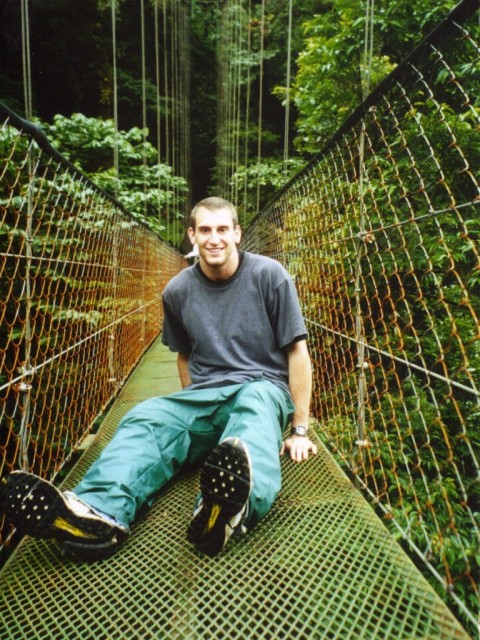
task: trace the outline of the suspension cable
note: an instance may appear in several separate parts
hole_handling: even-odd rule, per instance
[[[29,21],[28,0],[22,0],[21,5],[21,18],[22,40],[22,52],[23,74],[24,98],[25,116],[27,120],[32,120],[32,91],[31,68],[30,37]]]
[[[246,85],[245,108],[245,130],[244,153],[244,193],[243,197],[244,203],[244,216],[246,216],[248,208],[248,201],[247,197],[248,191],[248,150],[249,134],[250,114],[251,84],[250,80],[251,76],[251,66],[250,62],[252,41],[251,32],[252,9],[251,0],[248,1],[248,18],[247,41],[247,70]],[[246,223],[246,218],[244,217],[243,223]]]
[[[237,171],[239,166],[240,141],[241,112],[242,76],[242,16],[241,7],[237,5],[236,31],[235,37],[236,45],[236,56],[234,72],[234,119],[232,159],[232,166],[231,175]],[[232,201],[238,203],[238,183],[236,180],[233,186]]]
[[[146,95],[146,55],[145,32],[145,11],[144,0],[141,0],[140,6],[141,22],[141,57],[142,89],[142,135],[143,147],[142,151],[143,163],[143,190],[144,194],[143,205],[143,210],[145,217],[147,214],[147,200],[146,196],[147,186],[146,182],[147,170],[147,158],[146,154],[147,132],[147,118]]]
[[[366,7],[364,41],[364,56],[361,76],[362,80],[362,100],[365,100],[370,91],[370,86],[373,52],[374,32],[373,34],[374,24],[374,0],[367,0]]]
[[[365,135],[365,118],[363,118],[360,132],[358,165],[359,179],[359,231],[357,243],[357,252],[355,268],[355,301],[356,306],[355,329],[356,340],[358,345],[357,365],[358,369],[358,397],[357,420],[357,444],[360,448],[369,446],[369,442],[365,432],[365,406],[366,384],[365,357],[365,342],[362,309],[361,304],[361,289],[362,259],[366,250],[365,229],[366,219],[364,195],[364,174],[365,170],[364,163]],[[362,92],[364,100],[369,90],[373,50],[373,30],[374,0],[367,0],[366,6],[364,56],[362,76]]]
[[[114,176],[114,193],[116,200],[119,196],[120,175],[119,160],[119,137],[118,114],[118,88],[117,65],[116,22],[116,0],[112,0],[111,7],[112,39],[113,110],[114,135],[113,148]],[[118,245],[118,229],[116,224],[114,224],[112,230],[113,237],[112,242],[112,259],[114,267],[112,273],[112,287],[113,295],[116,299],[117,294],[118,280],[118,275],[117,271],[119,246]],[[108,352],[109,382],[114,383],[117,379],[115,363],[116,347],[116,331],[114,326],[110,333]]]
[[[32,283],[31,279],[33,254],[33,195],[35,172],[33,148],[30,142],[27,153],[28,175],[28,187],[26,193],[26,201],[27,213],[25,221],[25,272],[23,298],[25,306],[24,345],[24,358],[23,369],[28,377],[22,383],[19,388],[22,398],[21,420],[19,429],[20,463],[23,470],[27,470],[29,466],[28,450],[30,438],[31,394],[32,387],[31,383],[32,367],[31,355],[32,345]],[[22,0],[21,7],[22,33],[22,53],[25,108],[25,113],[27,120],[32,120],[32,94],[30,40],[28,0]]]
[[[262,133],[263,90],[264,46],[265,22],[265,0],[262,0],[261,6],[260,37],[260,50],[259,71],[260,75],[259,82],[259,102],[258,125],[257,152],[257,178],[256,201],[256,210],[258,213],[260,206],[260,177],[259,172],[260,172]]]
[[[287,59],[286,85],[285,102],[285,117],[284,140],[284,173],[287,174],[288,170],[289,148],[289,138],[290,116],[290,96],[291,74],[291,52],[292,30],[293,0],[289,0],[288,19]]]
[[[178,50],[177,25],[178,7],[177,2],[172,2],[171,26],[170,49],[171,77],[171,98],[172,102],[171,117],[172,148],[171,162],[174,175],[177,175],[178,159],[178,106],[179,102],[178,83]],[[173,192],[174,200],[176,196],[176,190],[174,187]],[[174,217],[171,222],[173,223]]]
[[[114,184],[114,194],[116,199],[118,199],[119,191],[119,182],[120,178],[119,173],[119,141],[118,118],[118,88],[117,65],[116,25],[116,0],[112,0],[111,5],[112,39],[112,61],[113,83],[113,112],[114,134],[113,156],[115,177]]]
[[[159,35],[159,18],[158,3],[154,1],[154,18],[155,40],[155,70],[156,92],[156,116],[157,164],[161,165],[161,150],[162,146],[161,131],[161,119],[160,96],[160,58]],[[157,188],[160,194],[162,184],[161,173],[162,172],[158,171],[157,182]],[[161,223],[161,201],[159,197],[158,202],[158,222]]]
[[[171,94],[169,90],[170,85],[169,70],[169,49],[167,41],[167,34],[168,32],[167,23],[166,2],[164,2],[162,7],[163,19],[163,52],[164,86],[164,92],[166,97],[165,106],[165,162],[169,167],[171,164],[171,142],[170,119],[170,115],[171,111],[170,106],[170,98]],[[170,221],[170,193],[168,189],[167,193],[166,204],[166,230],[167,238],[169,237]]]

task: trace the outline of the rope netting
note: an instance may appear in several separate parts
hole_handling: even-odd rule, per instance
[[[0,476],[14,469],[21,468],[52,478],[93,427],[96,419],[121,386],[141,356],[162,328],[161,292],[170,278],[187,264],[185,260],[144,225],[126,213],[116,201],[101,191],[53,150],[35,128],[2,108],[3,119],[0,131],[0,299]],[[10,532],[3,530],[2,541]]]
[[[480,204],[480,88],[479,25],[474,3],[464,2],[373,92],[318,155],[253,222],[244,237],[244,248],[271,256],[283,262],[295,279],[308,323],[315,376],[313,412],[322,434],[390,525],[393,534],[406,540],[445,589],[470,623],[475,623],[478,604],[479,501],[480,491],[480,324],[479,208]]]
[[[398,537],[407,542],[468,622],[475,625],[479,591],[480,401],[480,262],[479,258],[480,152],[480,64],[478,3],[466,0],[372,93],[318,155],[255,220],[244,236],[243,247],[281,260],[295,278],[309,328],[315,379],[313,413],[320,431]],[[34,128],[3,109],[0,136],[0,358],[0,476],[18,467],[52,478],[95,425],[95,421],[161,328],[161,293],[167,281],[186,264],[180,256],[52,150]],[[263,31],[241,28],[256,23],[251,2],[243,12],[230,0],[223,3],[218,116],[219,144],[218,181],[227,191],[231,168],[246,160],[248,135],[240,130],[242,119],[249,125],[250,82],[260,66]],[[188,72],[186,39],[157,42],[157,85],[163,81],[173,102],[185,105],[179,113],[167,99],[164,139],[166,159],[188,175],[188,94],[182,79]],[[171,33],[186,33],[188,20],[185,3],[174,3],[171,17],[165,3],[156,6],[155,22],[171,20]],[[246,187],[224,194],[239,203],[246,200]],[[174,144],[178,130],[187,132]],[[10,535],[4,528],[1,542]]]

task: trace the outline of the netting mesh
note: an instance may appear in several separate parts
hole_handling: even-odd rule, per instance
[[[478,6],[467,0],[365,101],[316,158],[255,221],[244,237],[244,247],[282,260],[296,280],[308,324],[315,371],[314,413],[323,435],[380,510],[394,533],[405,538],[472,624],[478,607],[478,575],[480,467],[479,459],[480,267],[479,255],[480,74]],[[7,118],[0,127],[0,287],[0,429],[1,475],[19,466],[51,478],[82,439],[161,327],[160,295],[165,283],[184,265],[183,259],[65,163],[49,152]]]
[[[461,14],[457,11],[360,107],[316,159],[284,188],[283,192],[256,220],[244,238],[244,247],[280,259],[295,278],[309,327],[311,351],[315,365],[314,413],[326,438],[391,524],[393,532],[406,538],[461,608],[469,610],[473,622],[478,604],[478,568],[480,469],[479,461],[480,271],[479,251],[480,75],[478,14],[459,25]]]
[[[189,640],[212,638],[279,640],[305,639],[406,640],[468,640],[469,636],[392,537],[314,433],[320,451],[305,464],[297,464],[285,456],[281,459],[283,484],[281,492],[268,516],[246,536],[233,537],[223,553],[212,559],[196,551],[185,539],[199,485],[198,468],[184,471],[158,495],[148,516],[133,524],[132,537],[115,555],[102,563],[71,563],[60,557],[56,542],[26,539],[0,573],[0,640],[55,640],[62,638]],[[179,390],[176,357],[156,340],[128,380],[106,416],[92,446],[85,452],[63,484],[64,488],[74,487],[115,431],[120,419],[132,406],[153,395]]]
[[[160,331],[162,322],[161,293],[167,281],[185,265],[185,260],[144,226],[124,212],[117,203],[103,194],[67,164],[50,154],[9,120],[5,120],[0,130],[1,163],[0,168],[0,285],[2,294],[0,308],[0,471],[2,476],[15,468],[23,468],[49,478],[54,475],[92,427],[97,416],[119,389],[144,351]]]

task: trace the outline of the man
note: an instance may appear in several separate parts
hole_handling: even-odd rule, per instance
[[[154,494],[184,466],[206,458],[200,474],[200,492],[186,536],[198,550],[212,557],[221,551],[232,534],[250,529],[267,514],[281,487],[279,455],[287,451],[295,462],[307,459],[317,449],[307,435],[311,389],[311,366],[306,340],[306,331],[292,279],[278,261],[238,250],[241,234],[234,205],[217,197],[202,200],[192,211],[189,239],[198,249],[199,261],[175,276],[163,293],[164,315],[162,341],[176,353],[182,392],[152,399],[139,404],[123,418],[115,435],[74,491],[62,493],[48,482],[26,472],[13,472],[3,483],[0,499],[8,520],[25,534],[58,539],[70,555],[89,560],[103,558],[114,552],[130,532],[129,526],[142,506],[151,504]],[[282,445],[282,434],[291,421],[292,432]]]

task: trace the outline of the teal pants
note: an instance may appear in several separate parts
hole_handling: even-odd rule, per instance
[[[257,380],[251,382],[212,389],[188,390],[166,396],[152,398],[141,403],[125,415],[111,441],[74,490],[77,495],[90,505],[128,525],[143,506],[151,504],[153,496],[186,464],[192,464],[206,456],[217,443],[230,436],[240,437],[248,449],[252,465],[253,485],[250,501],[248,527],[252,526],[267,514],[281,487],[279,451],[282,443],[282,434],[288,423],[294,408],[290,395],[269,381]]]

